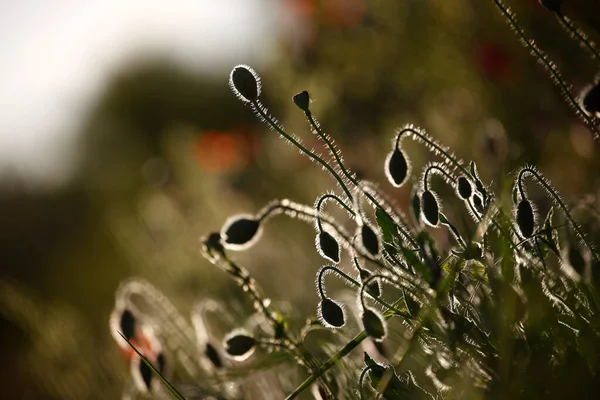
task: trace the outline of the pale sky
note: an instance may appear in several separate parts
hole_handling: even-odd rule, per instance
[[[74,137],[81,115],[110,72],[141,54],[152,53],[166,54],[201,71],[208,71],[217,67],[228,68],[239,63],[260,63],[260,56],[269,55],[275,45],[275,1],[258,0],[0,0],[0,175],[15,173],[32,183],[46,186],[64,182],[73,166],[72,157]]]

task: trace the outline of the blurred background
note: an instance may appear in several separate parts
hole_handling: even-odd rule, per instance
[[[128,378],[128,367],[110,336],[108,321],[119,281],[131,276],[143,277],[167,295],[185,317],[196,299],[210,297],[242,302],[243,296],[224,274],[200,257],[198,239],[219,228],[230,214],[255,212],[272,198],[286,198],[308,204],[334,184],[326,174],[267,129],[230,91],[227,80],[232,67],[241,63],[253,66],[263,79],[263,101],[288,130],[303,138],[308,147],[319,145],[290,99],[297,92],[308,89],[313,99],[311,109],[342,150],[348,165],[362,177],[379,183],[406,212],[410,189],[392,190],[383,173],[383,164],[396,128],[410,122],[422,127],[464,159],[477,161],[483,178],[502,190],[506,175],[524,163],[536,165],[568,199],[597,193],[600,184],[598,148],[544,71],[519,43],[490,0],[320,0],[220,0],[137,1],[3,0],[0,4],[0,340],[0,399],[118,399]],[[289,302],[299,320],[315,314],[317,299],[313,284],[316,270],[322,263],[313,248],[314,228],[299,222],[274,219],[256,248],[235,257],[250,270],[272,300]],[[506,0],[524,27],[557,64],[577,94],[597,78],[598,66],[562,29],[554,16],[539,6],[539,0]],[[599,43],[600,3],[592,0],[565,0],[564,10]],[[407,140],[405,145],[417,172],[429,158],[422,147]]]

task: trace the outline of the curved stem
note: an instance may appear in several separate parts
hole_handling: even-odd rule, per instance
[[[423,183],[424,189],[426,192],[428,189],[429,175],[430,171],[435,170],[440,171],[446,178],[452,182],[455,182],[455,178],[450,175],[447,171],[437,164],[430,164],[426,169],[424,175]]]
[[[350,276],[345,273],[338,268],[334,266],[324,266],[319,270],[318,281],[320,287],[321,285],[321,281],[323,276],[326,271],[332,271],[345,279],[354,286],[361,287],[361,299],[363,296],[363,289],[372,279],[370,278],[382,276],[383,275],[373,275],[366,280],[364,284],[362,284],[354,279]],[[371,298],[388,309],[393,311],[397,314],[403,317],[408,319],[412,319],[412,317],[406,313],[399,309],[389,304],[383,300],[379,297],[372,296],[370,293],[367,293]],[[325,292],[323,290],[320,294]]]
[[[341,199],[334,194],[325,194],[318,199],[316,207],[317,214],[316,219],[319,232],[323,231],[322,230],[321,220],[320,213],[322,205],[326,200],[331,199],[335,200],[338,204],[342,206],[347,212],[353,216],[356,215],[354,211]]]
[[[393,279],[388,276],[381,274],[374,274],[365,280],[361,286],[359,295],[360,297],[360,302],[363,309],[365,308],[364,298],[365,290],[371,283],[374,280],[379,279],[387,281],[395,286],[401,283],[401,282]],[[390,305],[389,309],[395,311],[399,315],[405,318],[411,319],[411,317],[403,311],[396,308]],[[418,297],[412,290],[403,285],[401,288],[408,291],[417,297]],[[373,299],[377,300],[377,298],[372,296],[367,292]]]
[[[451,155],[447,149],[437,143],[426,135],[425,135],[417,129],[410,126],[401,129],[397,134],[396,145],[397,148],[400,144],[401,136],[408,132],[412,135],[416,136],[441,155],[450,163],[460,170],[462,173],[471,178],[473,178],[472,174],[454,157]]]
[[[260,117],[264,119],[268,124],[271,127],[300,150],[304,154],[314,161],[322,165],[334,178],[343,190],[348,198],[352,200],[352,195],[339,175],[335,172],[331,166],[316,154],[302,145],[299,141],[287,133],[273,120],[269,114],[265,112],[264,106],[257,100],[254,100],[251,104],[252,108],[258,113]]]
[[[500,12],[505,18],[525,46],[548,71],[555,84],[558,86],[562,93],[570,104],[577,112],[578,116],[586,123],[592,132],[593,136],[596,141],[600,141],[600,133],[595,123],[580,106],[571,92],[569,87],[565,82],[555,64],[550,61],[546,55],[535,43],[532,39],[528,38],[518,23],[513,13],[505,6],[501,0],[492,0]]]
[[[531,167],[525,167],[519,172],[518,179],[519,188],[522,189],[522,181],[526,173],[533,176],[536,180],[552,198],[561,209],[566,218],[582,241],[588,249],[595,260],[600,260],[600,257],[594,248],[580,228],[578,223],[572,217],[566,205],[560,196],[541,174]]]

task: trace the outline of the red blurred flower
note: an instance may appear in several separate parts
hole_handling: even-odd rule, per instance
[[[242,169],[249,163],[255,159],[256,153],[256,135],[254,132],[244,128],[240,128],[232,131],[204,131],[198,137],[194,148],[196,162],[203,170],[216,173]]]
[[[514,73],[512,60],[509,54],[501,44],[488,40],[483,40],[475,43],[474,56],[476,65],[483,75],[495,83],[506,83],[514,78]]]

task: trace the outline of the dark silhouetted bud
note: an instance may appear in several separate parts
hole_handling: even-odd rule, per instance
[[[343,307],[337,302],[326,297],[320,301],[318,308],[318,316],[324,326],[337,329],[343,327],[345,323],[345,315]]]
[[[204,246],[206,246],[207,249],[211,251],[223,252],[224,250],[223,246],[221,243],[221,234],[216,232],[213,232],[206,237],[203,242]]]
[[[396,148],[389,154],[386,160],[385,169],[386,175],[391,184],[396,187],[400,187],[405,183],[407,179],[410,166],[407,160],[402,151]]]
[[[457,180],[457,188],[460,199],[461,197],[464,201],[465,200],[470,198],[473,192],[472,187],[468,179],[464,176],[460,176]]]
[[[379,245],[379,240],[377,235],[375,232],[368,224],[365,223],[361,226],[360,231],[361,241],[364,248],[373,256],[377,256],[380,250]]]
[[[130,310],[124,309],[121,315],[119,326],[120,327],[120,331],[125,337],[129,342],[135,335],[136,325],[136,321],[134,316]]]
[[[529,238],[533,235],[535,226],[535,218],[533,209],[531,203],[526,199],[522,199],[519,203],[516,210],[516,222],[518,227],[521,234],[524,238]]]
[[[229,84],[237,97],[246,102],[252,102],[258,99],[261,87],[260,84],[260,79],[256,72],[251,67],[244,65],[239,65],[234,67],[230,75]]]
[[[317,249],[320,255],[325,258],[337,264],[340,260],[340,247],[336,239],[332,235],[325,231],[321,231],[317,236],[316,241]]]
[[[207,343],[205,349],[204,354],[211,362],[215,368],[219,369],[223,368],[223,362],[219,353],[215,347],[210,343]]]
[[[240,361],[247,359],[255,350],[256,340],[252,337],[244,333],[237,333],[233,332],[225,338],[224,342],[224,346],[226,353],[234,359]]]
[[[365,308],[364,312],[363,310],[362,321],[363,327],[367,335],[371,337],[374,341],[381,341],[385,338],[386,334],[386,326],[384,320],[373,310],[369,308]]]
[[[380,283],[379,279],[375,278],[368,285],[365,291],[374,297],[379,297],[381,294],[381,290]],[[364,282],[372,276],[371,272],[365,269],[361,269],[359,273],[360,275],[361,281]]]
[[[146,389],[147,390],[151,390],[152,378],[153,380],[154,374],[152,370],[144,361],[140,359],[139,362],[139,372]]]
[[[588,113],[593,114],[597,116],[600,114],[600,84],[595,84],[595,85],[585,89],[582,95],[582,104],[584,108]]]
[[[556,13],[560,13],[561,12],[560,8],[563,2],[563,0],[540,0],[540,4],[545,8],[551,11]]]
[[[254,219],[250,216],[234,216],[226,222],[221,234],[227,248],[235,249],[241,249],[249,247],[257,240],[260,235],[260,221]]]
[[[297,107],[299,108],[306,113],[310,113],[309,109],[310,97],[308,92],[307,91],[303,91],[293,96],[293,100]]]
[[[425,191],[422,195],[421,199],[422,215],[426,223],[434,227],[438,225],[439,219],[439,207],[438,202],[434,194],[430,191]]]

